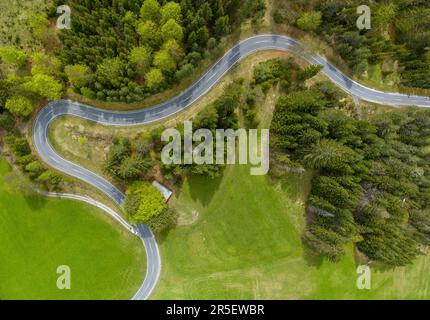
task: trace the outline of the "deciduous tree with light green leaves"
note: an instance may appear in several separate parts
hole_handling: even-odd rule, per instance
[[[27,58],[26,54],[22,51],[15,48],[11,46],[6,46],[4,47],[0,47],[0,56],[1,62],[2,62],[8,65],[12,65],[18,68],[22,66],[27,60]]]
[[[164,84],[165,80],[161,70],[159,69],[154,68],[150,70],[145,76],[146,85],[151,89],[154,89],[159,88]]]
[[[37,177],[36,181],[44,185],[49,190],[55,190],[62,181],[62,178],[54,172],[50,170],[47,170],[41,174]]]
[[[152,57],[151,50],[149,47],[143,46],[139,46],[141,47],[136,47],[131,50],[129,57],[130,61],[134,66],[136,68],[136,72],[140,75],[143,76],[148,71],[150,67],[152,62]]]
[[[44,15],[40,14],[33,14],[28,19],[32,34],[34,38],[40,41],[44,40],[48,37],[48,33],[50,33],[49,28],[49,20]]]
[[[183,59],[185,55],[184,51],[180,44],[176,40],[172,39],[167,41],[163,44],[162,49],[168,52],[173,59],[174,59],[176,63],[178,63],[183,60]]]
[[[152,219],[161,215],[168,208],[162,193],[152,185],[146,182],[134,182],[126,192],[126,199],[123,207],[130,217],[131,223],[146,223]]]
[[[312,11],[310,12],[306,12],[297,20],[297,24],[299,28],[305,31],[314,31],[318,29],[322,22],[322,13],[318,11]]]
[[[167,22],[171,19],[175,21],[179,24],[183,23],[182,22],[182,16],[181,7],[179,3],[173,2],[167,2],[161,9],[161,24],[165,24]]]
[[[162,50],[158,52],[157,52],[154,57],[154,65],[159,69],[166,73],[170,73],[175,71],[176,69],[176,64],[174,59],[170,56],[169,52],[165,51],[166,50]]]
[[[33,54],[31,58],[32,62],[32,67],[31,71],[33,75],[38,74],[45,74],[53,76],[55,76],[59,74],[61,70],[61,61],[56,57],[52,57],[45,54],[41,52],[37,52]]]
[[[5,106],[5,108],[11,112],[12,113],[19,116],[27,117],[31,114],[33,110],[33,106],[31,101],[28,99],[24,97],[16,96],[17,97],[12,97],[7,100]]]
[[[78,88],[85,87],[88,83],[91,77],[91,72],[90,68],[84,65],[81,65],[77,64],[79,65],[69,65],[65,67],[65,72],[67,76],[69,81],[74,87]]]
[[[157,0],[145,0],[142,6],[140,11],[140,15],[143,21],[151,20],[153,21],[157,21],[159,17],[160,11],[161,6]]]
[[[183,32],[183,28],[174,20],[170,19],[162,26],[161,31],[162,36],[164,40],[168,40],[172,39],[176,40],[180,42],[182,41],[184,36]]]
[[[141,42],[143,45],[147,45],[151,47],[155,47],[159,45],[162,41],[160,32],[159,28],[156,23],[150,20],[147,21],[139,23],[137,27],[137,31],[141,38]]]
[[[51,76],[43,74],[35,74],[31,80],[24,84],[25,89],[32,91],[38,94],[51,100],[59,100],[62,95],[63,87],[61,83],[56,80]]]
[[[108,59],[104,59],[102,63],[98,65],[96,73],[96,76],[111,80],[115,79],[115,78],[123,76],[124,72],[124,64],[121,60],[120,58],[116,57],[117,58]]]

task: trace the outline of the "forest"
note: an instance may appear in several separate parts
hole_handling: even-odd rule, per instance
[[[26,19],[15,10],[11,10],[5,24],[13,25],[14,31],[20,23],[21,32],[9,34],[2,29],[3,40],[0,49],[0,110],[7,109],[16,116],[27,117],[46,100],[55,100],[67,93],[92,99],[126,104],[139,101],[173,87],[183,80],[195,76],[201,62],[220,45],[220,41],[247,21],[258,21],[268,9],[264,0],[212,0],[208,1],[194,0],[171,1],[153,0],[100,0],[96,1],[82,0],[44,0],[43,6],[35,7],[28,3],[24,7]],[[289,26],[299,29],[322,40],[337,53],[341,60],[338,64],[346,63],[352,73],[363,79],[369,79],[388,88],[430,88],[430,30],[430,3],[423,0],[399,0],[374,2],[353,0],[287,1],[274,0],[269,3],[275,24]],[[72,9],[71,30],[55,30],[53,26],[57,16],[56,5],[68,4]],[[372,11],[371,30],[358,30],[356,26],[358,5],[368,4]]]
[[[426,0],[393,0],[389,1],[333,0],[324,0],[320,1],[279,1],[279,9],[274,14],[275,21],[281,24],[293,25],[302,30],[317,35],[336,51],[356,75],[391,85],[396,85],[405,87],[430,88],[430,2]],[[358,16],[357,9],[359,5],[368,5],[371,10],[371,30],[359,30],[356,25]]]
[[[47,100],[57,100],[70,93],[81,95],[87,98],[111,102],[129,103],[139,101],[174,86],[184,79],[192,76],[201,61],[219,45],[219,41],[244,21],[258,19],[266,10],[264,1],[247,0],[245,5],[239,0],[213,0],[209,1],[191,0],[176,1],[138,0],[107,0],[95,1],[73,0],[65,1],[43,0],[43,6],[30,3],[23,5],[20,12],[17,8],[11,8],[0,21],[12,28],[1,29],[2,39],[0,46],[0,112],[6,110],[18,118],[26,119]],[[72,8],[71,29],[56,30],[54,26],[57,18],[56,7],[65,4]],[[19,27],[21,32],[15,32]]]
[[[65,71],[75,91],[87,97],[112,102],[123,102],[128,103],[142,100],[175,84],[192,74],[194,70],[205,56],[207,50],[214,49],[222,37],[228,35],[237,24],[265,8],[256,7],[253,1],[246,1],[246,5],[237,0],[212,0],[208,1],[184,0],[179,2],[150,0],[140,1],[119,0],[115,1],[96,1],[75,0],[66,2],[73,10],[72,30],[62,30],[59,36],[63,47],[56,51],[56,55],[66,67]]]
[[[309,169],[314,172],[311,192],[307,202],[308,224],[302,240],[313,254],[324,256],[333,261],[338,261],[345,254],[344,245],[352,240],[358,250],[370,260],[393,266],[403,266],[412,262],[417,255],[424,253],[422,249],[430,243],[430,111],[414,108],[393,110],[364,117],[353,113],[346,107],[343,95],[331,82],[319,81],[309,87],[291,86],[278,100],[271,125],[271,145],[272,173],[274,177],[281,177],[287,173],[299,173]]]

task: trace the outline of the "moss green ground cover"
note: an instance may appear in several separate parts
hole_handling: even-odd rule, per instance
[[[3,179],[9,171],[8,164],[0,158],[0,299],[129,299],[137,290],[144,278],[146,265],[144,249],[140,239],[123,230],[97,209],[79,202],[60,199],[52,199],[37,197],[27,197],[10,191]],[[71,290],[59,291],[56,286],[57,277],[56,270],[59,265],[68,265],[71,269]]]
[[[430,258],[426,256],[420,257],[413,266],[383,271],[374,271],[372,275],[372,290],[358,290],[356,286],[356,267],[352,246],[348,249],[349,253],[340,263],[336,264],[306,258],[300,237],[305,223],[304,212],[304,198],[308,191],[309,177],[291,176],[288,180],[273,184],[268,177],[253,177],[249,175],[249,168],[236,166],[227,168],[222,178],[214,181],[201,178],[192,178],[186,181],[175,205],[182,216],[188,217],[183,224],[161,239],[161,252],[163,265],[161,278],[153,298],[169,299],[215,299],[219,298],[246,299],[349,299],[430,298]]]

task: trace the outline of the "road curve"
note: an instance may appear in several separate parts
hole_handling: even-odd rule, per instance
[[[177,96],[168,101],[150,108],[136,111],[120,112],[104,110],[74,102],[63,100],[51,102],[40,111],[35,120],[33,131],[33,140],[35,148],[42,160],[52,167],[69,175],[80,179],[93,186],[108,196],[119,205],[123,204],[125,197],[123,193],[105,179],[90,171],[61,157],[52,147],[48,138],[48,126],[58,116],[69,115],[109,126],[126,126],[146,124],[157,121],[173,115],[185,109],[209,91],[223,76],[241,60],[254,52],[266,50],[274,50],[289,51],[295,53],[312,64],[319,64],[324,66],[322,72],[339,87],[346,92],[360,99],[380,104],[388,105],[430,107],[430,98],[426,97],[379,91],[364,86],[349,78],[320,55],[310,56],[299,42],[287,36],[273,35],[259,35],[244,40],[235,45],[196,82],[190,87]],[[145,244],[147,256],[147,273],[143,284],[133,299],[148,299],[156,284],[160,273],[161,264],[158,247],[154,236],[147,225],[137,225],[136,229]]]

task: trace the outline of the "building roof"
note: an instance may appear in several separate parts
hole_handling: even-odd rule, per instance
[[[153,181],[152,185],[158,189],[163,195],[166,201],[167,202],[170,198],[172,196],[173,192],[168,189],[167,188],[156,181]]]

